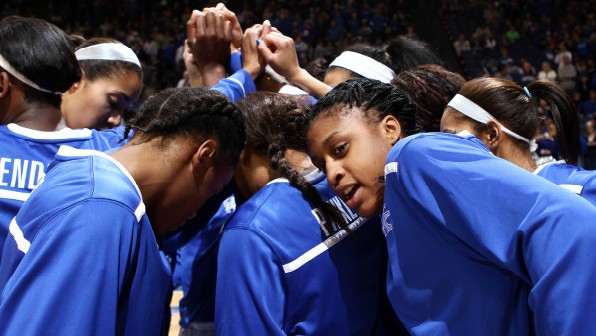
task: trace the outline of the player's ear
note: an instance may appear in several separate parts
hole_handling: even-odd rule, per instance
[[[72,94],[74,93],[84,85],[85,85],[87,79],[83,70],[81,70],[82,74],[81,79],[80,81],[74,83],[67,91],[67,93]]]
[[[208,139],[199,145],[199,146],[194,153],[192,157],[192,164],[195,169],[199,168],[207,163],[211,163],[214,159],[216,154],[217,146],[217,142],[213,139]]]
[[[5,97],[8,93],[10,85],[10,79],[8,73],[4,71],[0,71],[0,98],[1,98]]]
[[[82,79],[81,81],[77,82],[74,83],[67,91],[68,94],[72,94],[76,92],[78,90],[82,83]]]
[[[398,120],[392,115],[386,115],[382,120],[380,126],[384,136],[389,144],[394,145],[401,137],[401,126]]]
[[[250,166],[252,157],[254,154],[250,147],[245,147],[240,151],[239,165],[246,166]]]
[[[204,180],[206,176],[208,171],[213,167],[217,148],[217,144],[215,140],[209,139],[200,144],[196,149],[192,155],[191,158],[192,173],[195,181],[195,184],[200,185]]]
[[[491,151],[496,150],[500,143],[503,139],[503,133],[501,128],[499,124],[493,120],[491,120],[486,123],[486,125],[482,135],[482,141],[488,146]]]

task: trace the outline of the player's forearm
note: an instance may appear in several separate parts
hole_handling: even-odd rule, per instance
[[[204,65],[201,69],[201,74],[202,80],[205,86],[210,88],[218,84],[218,82],[226,76],[226,72],[224,66],[218,63],[211,63]]]
[[[300,69],[300,70],[290,75],[289,78],[286,77],[290,83],[300,88],[316,98],[319,99],[328,93],[331,89],[331,87],[315,78],[311,75],[304,69]]]

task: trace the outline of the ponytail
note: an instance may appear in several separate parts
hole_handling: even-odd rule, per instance
[[[577,159],[581,152],[579,139],[580,137],[579,120],[573,100],[560,86],[555,83],[548,81],[539,80],[531,83],[527,88],[531,95],[533,104],[538,104],[541,99],[547,102],[550,107],[554,124],[557,132],[557,137],[560,144],[562,158],[569,164],[574,165],[577,163]]]

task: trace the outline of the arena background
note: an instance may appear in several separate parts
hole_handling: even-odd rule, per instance
[[[235,12],[242,26],[247,27],[267,19],[284,34],[294,38],[302,66],[314,74],[317,65],[325,66],[347,46],[359,42],[379,45],[398,35],[417,38],[428,43],[441,59],[446,68],[460,73],[468,79],[483,76],[505,77],[524,85],[538,78],[545,63],[556,72],[558,81],[575,100],[580,117],[580,126],[585,140],[588,136],[585,124],[596,116],[596,0],[578,1],[549,0],[465,1],[452,0],[398,1],[320,0],[236,0],[223,2]],[[54,23],[69,33],[87,38],[100,36],[116,38],[136,51],[142,63],[144,74],[144,90],[139,102],[158,91],[168,87],[176,86],[183,77],[182,45],[185,39],[185,25],[192,10],[216,5],[218,1],[163,0],[159,1],[122,0],[66,1],[41,1],[9,0],[0,5],[2,17],[13,14],[39,17]],[[590,148],[584,140],[584,154],[590,157],[596,168],[596,141]],[[559,68],[564,55],[570,55],[571,61],[563,70]],[[548,116],[547,107],[543,115]]]
[[[562,44],[573,53],[573,62],[583,77],[582,71],[593,77],[596,52],[595,15],[596,1],[556,1],[550,0],[508,1],[344,1],[317,0],[277,1],[223,1],[236,13],[244,28],[267,18],[283,33],[296,39],[303,65],[316,58],[332,59],[347,45],[356,42],[381,44],[390,37],[400,34],[416,37],[430,44],[441,58],[448,69],[460,72],[467,78],[497,74],[501,63],[505,64],[510,57],[514,67],[520,67],[527,59],[538,73],[544,60],[551,61],[556,71],[555,57]],[[218,1],[142,1],[138,0],[52,1],[9,0],[2,3],[2,16],[14,14],[40,17],[56,24],[67,32],[85,37],[106,36],[114,37],[128,45],[138,53],[144,65],[146,91],[152,91],[175,85],[182,75],[183,65],[179,51],[185,37],[185,24],[192,9],[215,5]],[[453,46],[462,33],[471,48],[458,54]],[[578,87],[582,99],[587,98],[587,90]]]
[[[239,1],[223,1],[236,14],[243,28],[267,19],[282,32],[295,39],[302,67],[317,59],[326,65],[346,46],[356,42],[383,44],[390,38],[401,34],[422,40],[429,44],[442,60],[446,68],[460,73],[469,79],[481,76],[499,76],[509,78],[523,84],[537,78],[545,62],[558,73],[563,54],[571,55],[571,64],[576,74],[570,78],[559,75],[557,80],[576,101],[583,134],[587,137],[585,124],[596,116],[596,0],[582,1],[553,0],[499,1],[431,1],[387,1],[271,0]],[[57,25],[68,33],[86,37],[113,37],[128,45],[138,54],[143,66],[145,87],[141,100],[164,88],[176,86],[183,74],[182,47],[186,32],[186,23],[192,10],[216,5],[218,1],[148,1],[134,0],[44,1],[5,0],[0,7],[0,16],[17,15],[43,18]],[[595,147],[585,155],[596,155]]]

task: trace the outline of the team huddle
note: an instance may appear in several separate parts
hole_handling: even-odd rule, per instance
[[[390,43],[401,47],[400,56],[380,47],[356,44],[341,52],[320,78],[300,67],[294,41],[267,22],[242,28],[233,12],[222,4],[191,13],[183,57],[189,79],[184,87],[164,89],[145,100],[137,111],[128,112],[142,92],[142,65],[134,51],[115,40],[101,37],[77,42],[58,27],[41,19],[9,16],[0,23],[0,335],[166,335],[170,326],[170,301],[174,288],[182,288],[180,335],[596,335],[596,282],[596,172],[575,166],[580,153],[578,118],[573,100],[557,83],[537,80],[524,87],[505,79],[487,77],[468,80],[445,68],[425,44],[399,36]],[[538,110],[540,103],[548,105],[558,134],[562,160],[539,164],[531,154],[542,123]]]

